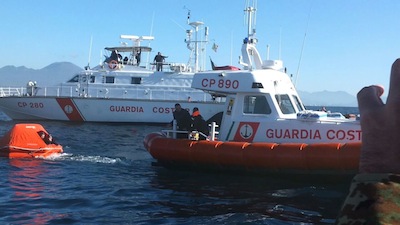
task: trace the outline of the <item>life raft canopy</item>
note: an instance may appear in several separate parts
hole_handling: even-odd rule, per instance
[[[13,128],[4,135],[0,140],[0,146],[1,148],[10,146],[27,149],[37,149],[44,148],[48,146],[42,139],[38,134],[38,132],[42,131],[48,134],[48,133],[42,125],[38,124],[15,124]]]

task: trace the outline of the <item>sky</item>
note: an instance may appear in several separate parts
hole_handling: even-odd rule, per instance
[[[191,28],[187,23],[187,14],[190,9],[190,21],[202,21],[209,29],[209,42],[205,51],[207,58],[211,57],[215,64],[240,66],[238,62],[242,42],[247,34],[244,11],[247,0],[117,0],[109,1],[81,0],[77,1],[67,0],[13,0],[1,2],[0,14],[3,19],[0,31],[0,68],[9,65],[40,69],[56,62],[71,62],[83,68],[89,63],[92,68],[104,59],[102,50],[106,47],[121,45],[120,34],[155,36],[154,40],[147,44],[154,50],[147,56],[152,60],[158,51],[167,56],[169,62],[187,62],[190,53],[184,42],[186,30]],[[345,91],[355,96],[362,87],[374,84],[380,84],[388,88],[390,68],[395,59],[400,56],[400,1],[396,0],[261,0],[257,2],[256,35],[258,42],[258,49],[264,59],[282,59],[298,90],[310,92],[325,91]],[[219,46],[216,52],[211,49],[214,43]],[[207,59],[206,69],[210,69],[210,64]]]

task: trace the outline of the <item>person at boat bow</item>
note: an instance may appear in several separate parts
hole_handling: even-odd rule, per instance
[[[386,104],[380,98],[384,92],[384,87],[377,85],[368,86],[361,89],[357,96],[360,114],[362,135],[362,145],[359,164],[359,173],[353,179],[349,193],[339,213],[336,224],[399,224],[400,218],[400,122],[400,59],[397,59],[392,65],[389,91]]]
[[[177,129],[180,131],[186,131],[186,133],[178,133],[177,136],[179,138],[188,138],[188,132],[191,131],[192,121],[192,119],[189,112],[185,109],[182,109],[181,105],[178,103],[175,104],[175,109],[173,113],[173,117],[175,121],[176,119],[177,125]]]
[[[192,130],[200,132],[207,136],[209,135],[209,131],[207,122],[204,119],[200,113],[198,107],[194,107],[193,110],[192,117],[193,121]],[[206,137],[202,136],[204,135],[199,135],[199,140],[206,140]]]

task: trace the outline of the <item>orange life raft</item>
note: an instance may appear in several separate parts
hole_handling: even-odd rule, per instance
[[[19,158],[26,158],[47,157],[53,154],[58,153],[62,153],[63,149],[61,145],[55,144],[46,144],[44,140],[40,137],[38,133],[42,130],[48,136],[48,132],[39,124],[17,124],[1,138],[0,143],[0,157]]]
[[[361,142],[341,144],[342,143],[323,143],[315,144],[293,143],[285,143],[281,144],[273,143],[221,142],[223,141],[196,141],[184,139],[176,139],[168,138],[160,133],[151,133],[144,138],[144,146],[155,159],[162,164],[168,166],[187,166],[195,168],[214,168],[222,170],[236,170],[249,171],[302,173],[309,174],[318,173],[341,174],[352,174],[358,171],[359,158],[361,147]]]

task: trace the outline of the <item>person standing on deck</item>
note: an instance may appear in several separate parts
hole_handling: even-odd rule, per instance
[[[163,63],[165,62],[165,58],[167,58],[160,53],[162,52],[157,52],[159,53],[155,56],[154,61],[156,65],[156,70],[159,71],[163,71]]]
[[[199,109],[196,107],[194,107],[193,110],[192,116],[193,122],[192,129],[202,133],[207,136],[209,135],[209,131],[207,122],[204,119],[200,113]],[[200,140],[204,140],[207,138],[202,135],[200,135],[199,138]]]
[[[178,103],[175,104],[175,109],[173,113],[173,117],[177,122],[177,129],[180,131],[184,131],[189,132],[191,129],[192,123],[192,119],[189,113],[186,109],[182,109],[181,105]],[[180,133],[178,133],[177,137],[180,138],[188,138],[188,134]]]

